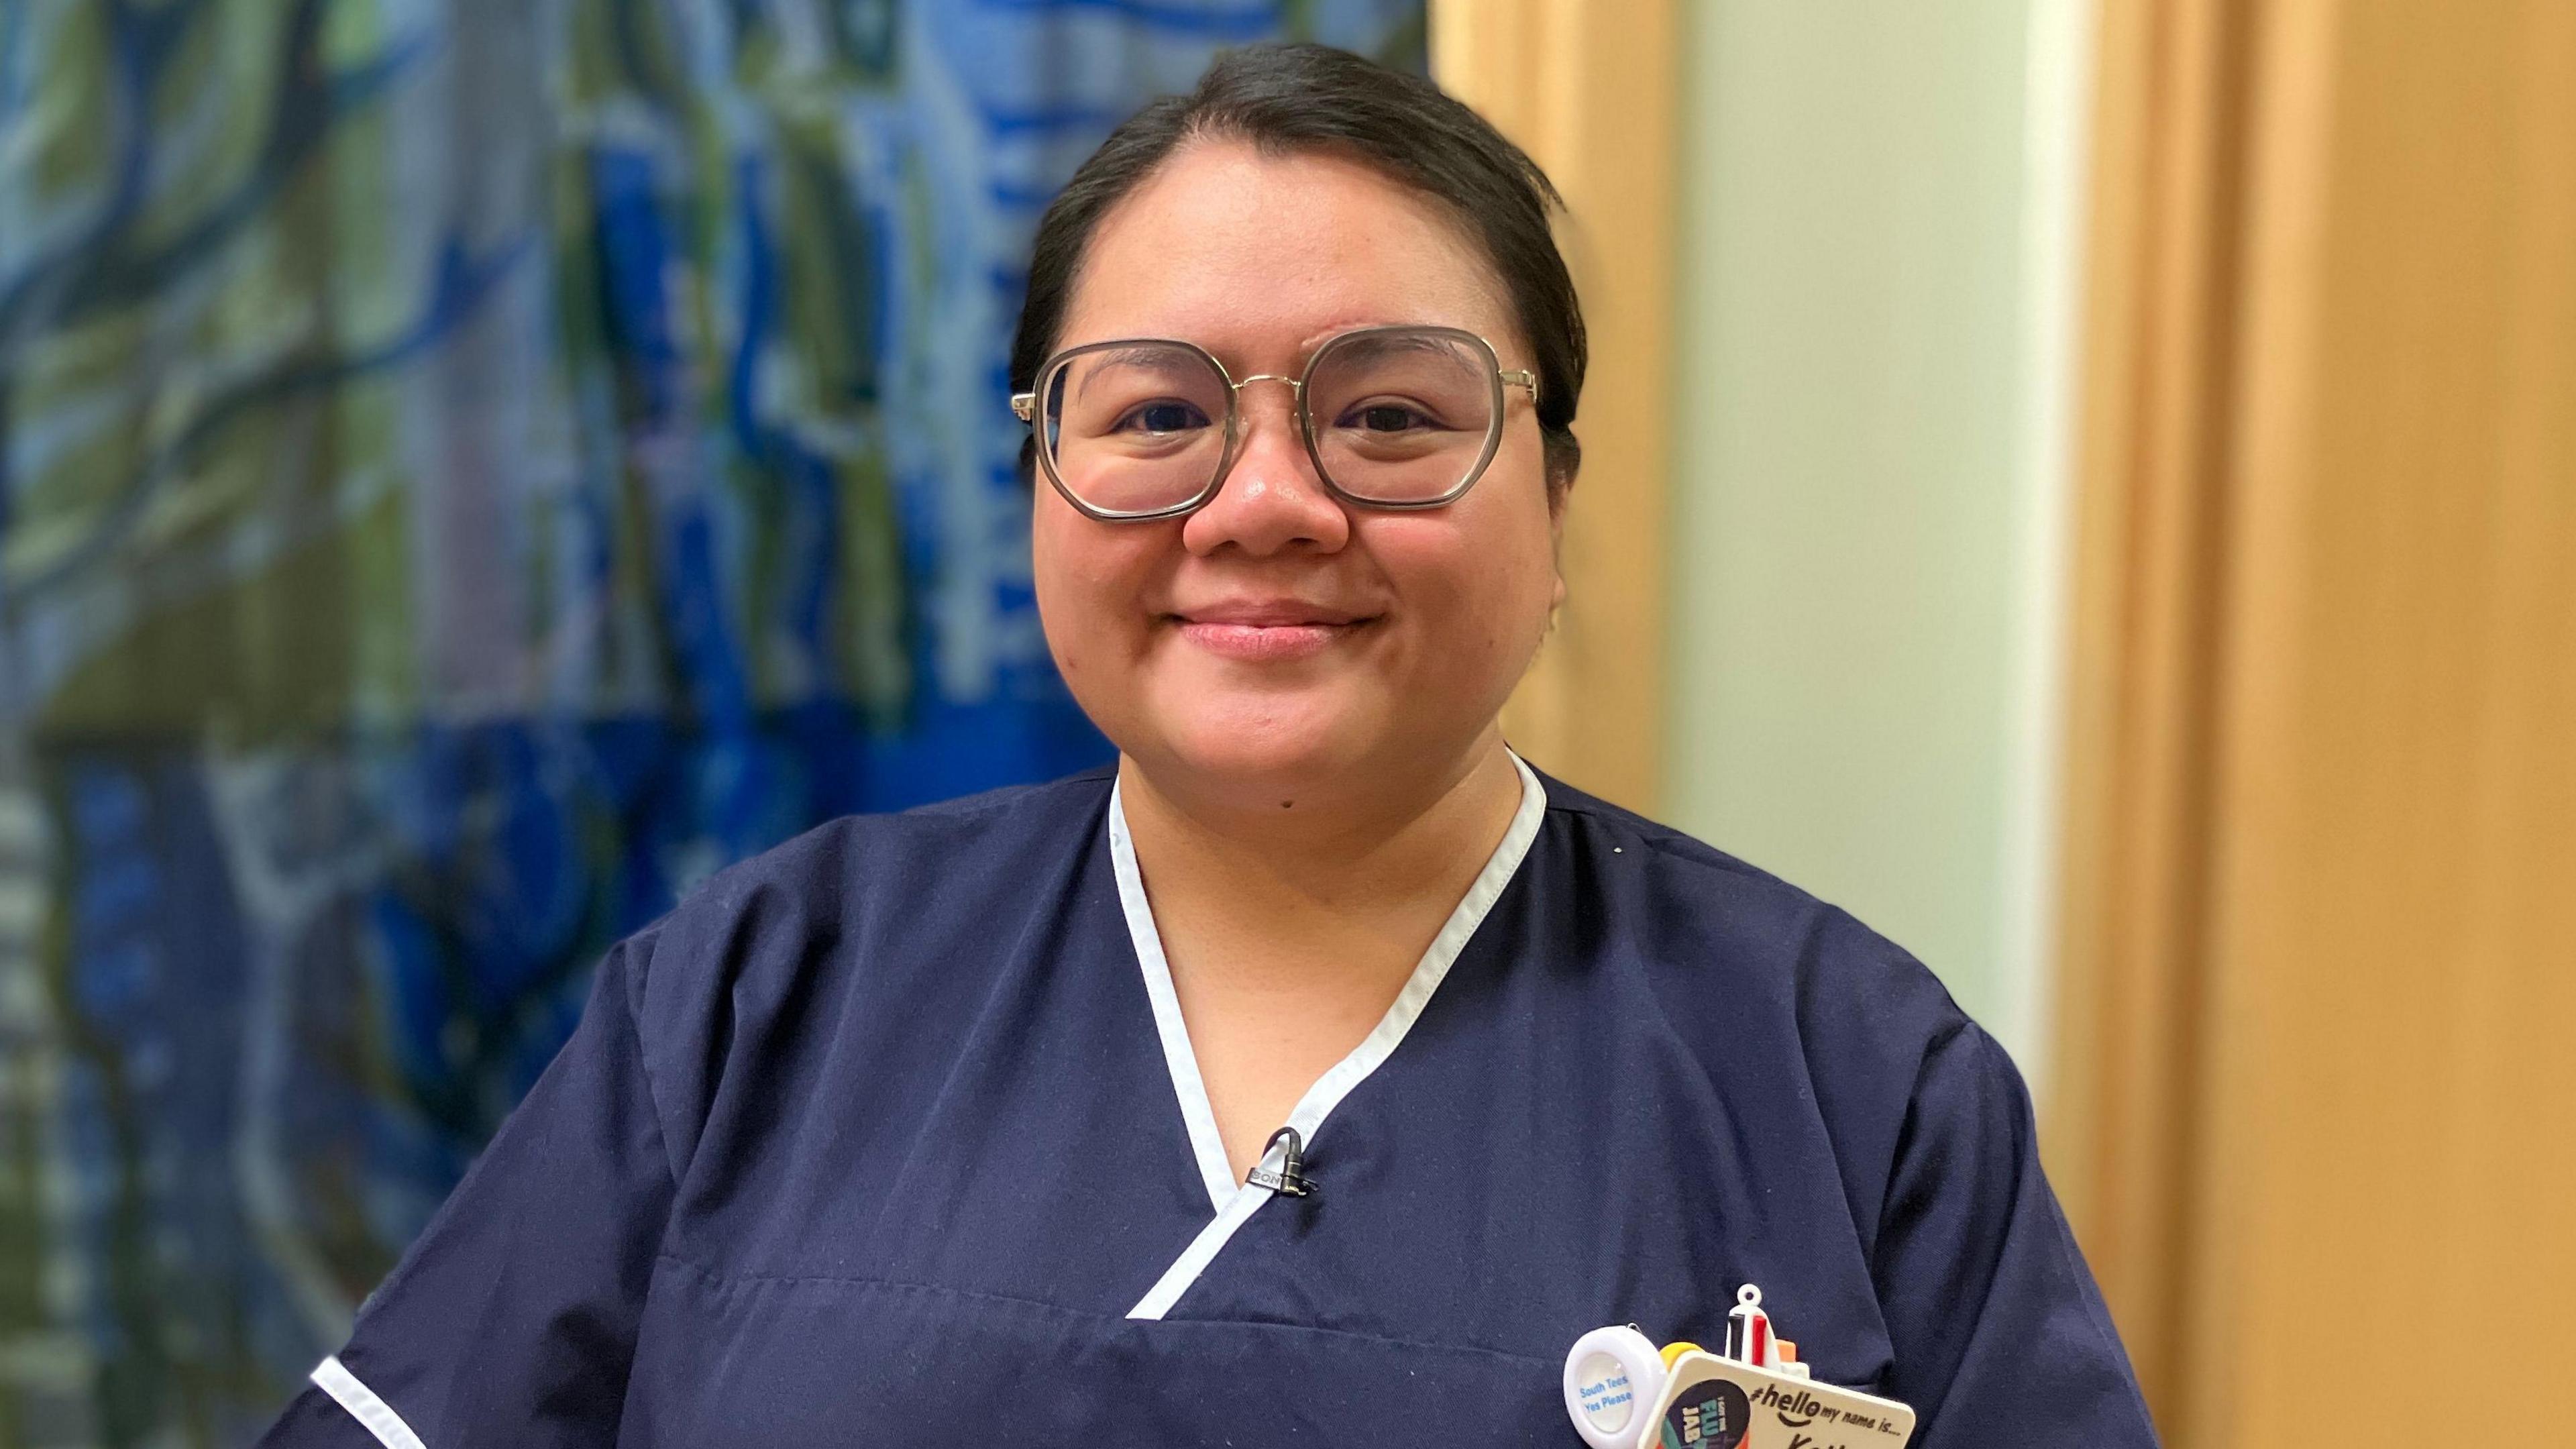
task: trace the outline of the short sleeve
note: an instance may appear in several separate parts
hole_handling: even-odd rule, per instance
[[[1871,1268],[1896,1357],[1885,1392],[1918,1410],[1917,1449],[2059,1449],[2149,1449],[2157,1441],[2132,1371],[2099,1293],[2038,1162],[2032,1110],[2021,1077],[1999,1045],[1973,1024],[1961,1019],[1925,1051],[1900,1138]]]
[[[567,1449],[615,1442],[643,1302],[674,1192],[674,1175],[646,1071],[636,1012],[643,949],[631,941],[611,951],[597,973],[590,1000],[573,1036],[388,1278],[360,1309],[350,1338],[260,1442],[275,1449],[512,1445],[524,1449]]]

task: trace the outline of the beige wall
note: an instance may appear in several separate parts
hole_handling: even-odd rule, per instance
[[[1861,0],[1730,0],[1685,8],[1665,812],[1676,824],[1848,907],[1925,959],[2030,1068],[2039,1065],[2057,712],[2065,415],[2087,8],[2032,0],[1912,6]]]

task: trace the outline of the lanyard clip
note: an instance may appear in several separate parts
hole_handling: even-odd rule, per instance
[[[1302,1137],[1292,1127],[1282,1127],[1265,1143],[1264,1158],[1266,1162],[1270,1148],[1283,1146],[1281,1166],[1275,1172],[1259,1164],[1247,1174],[1246,1181],[1286,1196],[1305,1197],[1315,1194],[1317,1184],[1302,1171]]]

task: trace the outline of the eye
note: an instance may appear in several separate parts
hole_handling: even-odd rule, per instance
[[[1171,434],[1209,426],[1207,415],[1194,405],[1181,400],[1165,399],[1140,404],[1128,410],[1119,421],[1116,431],[1139,431],[1151,434]]]
[[[1441,426],[1439,420],[1417,407],[1406,403],[1380,401],[1347,409],[1336,423],[1336,427],[1380,434],[1387,434],[1434,429]]]

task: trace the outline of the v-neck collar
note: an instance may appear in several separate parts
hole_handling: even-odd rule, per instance
[[[1133,1318],[1160,1318],[1237,1229],[1273,1192],[1260,1184],[1236,1183],[1189,1037],[1128,830],[1121,786],[1114,784],[1107,818],[1114,876],[1167,1065],[1199,1171],[1216,1217],[1129,1315]],[[1361,1043],[1308,1087],[1284,1123],[1310,1145],[1333,1108],[1392,1055],[1524,859],[1544,818],[1546,794],[1534,771],[1514,753],[1510,756],[1522,783],[1521,800],[1504,835],[1375,1027]]]

